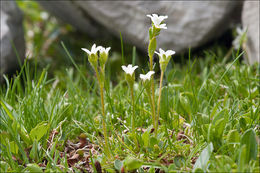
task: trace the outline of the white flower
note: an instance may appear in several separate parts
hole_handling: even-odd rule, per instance
[[[108,57],[108,53],[111,48],[110,47],[106,48],[105,48],[101,46],[100,45],[99,54],[100,52],[99,56],[100,60],[99,58],[100,65],[103,69],[105,66],[104,66],[106,62]]]
[[[99,50],[100,54],[106,53],[105,54],[107,55],[109,51],[111,48],[112,47],[105,48],[101,46],[97,46],[100,47]]]
[[[50,15],[46,12],[42,12],[41,11],[40,16],[43,20],[47,20],[49,16]]]
[[[96,56],[96,53],[100,50],[101,46],[96,47],[96,44],[94,44],[91,49],[91,51],[89,51],[89,50],[85,48],[80,48],[87,53],[89,54],[87,55],[95,54]]]
[[[244,37],[246,32],[246,28],[237,27],[236,30],[237,34],[238,34],[234,40],[233,40],[232,44],[236,50],[240,47],[241,42],[243,42],[245,38]]]
[[[135,69],[139,68],[137,67],[139,66],[134,66],[133,68],[132,64],[129,64],[127,67],[123,65],[122,68],[125,72],[126,74],[130,74],[132,77],[133,72],[134,74]]]
[[[153,23],[156,28],[165,29],[167,29],[166,24],[161,24],[163,20],[168,18],[168,16],[158,16],[157,14],[153,14],[151,15],[147,15],[147,17],[150,17]]]
[[[144,75],[145,74],[140,74],[140,77],[143,81],[150,80],[152,75],[156,72],[153,71],[149,71],[148,73]]]
[[[155,51],[156,54],[159,55],[160,59],[160,61],[164,61],[168,59],[169,56],[170,58],[170,56],[175,54],[175,51],[171,50],[169,50],[165,51],[160,48],[159,51],[160,52],[157,52]]]
[[[169,61],[170,61],[171,55],[175,54],[175,51],[171,50],[169,50],[165,51],[160,48],[159,51],[159,53],[155,51],[155,53],[159,55],[159,59],[160,67],[163,72],[165,71]]]

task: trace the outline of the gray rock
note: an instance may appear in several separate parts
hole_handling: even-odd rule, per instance
[[[1,48],[0,52],[1,58],[0,56],[1,63],[0,78],[2,78],[2,74],[11,72],[11,71],[15,69],[19,66],[18,59],[16,52],[16,50],[18,54],[21,61],[21,63],[24,58],[25,54],[25,45],[23,28],[22,23],[22,14],[20,10],[18,8],[14,0],[10,0],[8,1],[1,1]]]
[[[125,40],[130,42],[142,49],[146,51],[148,43],[148,30],[151,24],[150,19],[145,16],[148,14],[156,13],[162,15],[168,15],[169,17],[166,21],[168,28],[167,30],[163,30],[158,40],[158,46],[167,49],[173,49],[178,52],[186,50],[190,47],[197,47],[205,43],[211,39],[218,36],[226,30],[230,25],[231,15],[239,4],[242,4],[235,1],[204,1],[206,2],[199,1],[195,2],[185,1],[117,1],[81,1],[71,0],[69,5],[61,7],[67,12],[63,14],[63,18],[69,18],[75,14],[75,20],[84,18],[86,21],[89,20],[78,14],[86,14],[85,16],[89,16],[107,28],[108,31],[104,30],[103,32],[110,32],[118,37],[121,31]],[[88,24],[77,24],[70,19],[71,24],[80,29],[86,27],[91,29]],[[50,8],[57,10],[57,14],[61,10],[59,4],[62,4],[66,2],[59,2]],[[39,2],[43,5],[42,1]]]
[[[65,22],[70,24],[79,30],[79,31],[87,33],[91,36],[94,37],[98,37],[100,31],[96,22],[90,18],[86,12],[81,10],[81,8],[76,5],[73,1],[47,1],[37,0],[39,4],[52,14],[60,19]]]
[[[259,40],[259,16],[260,12],[259,11],[259,1],[245,1],[244,4],[242,14],[242,20],[243,28],[247,28],[247,34],[246,49],[248,57],[248,61],[251,65],[252,64],[256,62],[260,63]]]

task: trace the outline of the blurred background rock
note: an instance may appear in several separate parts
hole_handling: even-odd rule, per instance
[[[1,55],[0,60],[1,64],[0,65],[0,70],[1,78],[3,73],[7,73],[12,71],[17,68],[19,64],[18,63],[22,61],[24,59],[25,51],[24,30],[23,32],[22,19],[23,19],[22,14],[18,7],[14,1],[1,1],[1,43],[0,41],[1,46],[0,55]]]
[[[194,1],[190,2],[184,1],[78,1],[74,0],[68,1],[11,1],[1,1],[1,75],[9,72],[18,67],[17,54],[21,60],[26,58],[31,59],[38,59],[39,66],[44,66],[49,65],[50,70],[54,70],[58,67],[71,63],[60,43],[62,41],[64,42],[72,56],[79,63],[86,64],[86,57],[80,49],[82,47],[90,48],[93,43],[99,44],[106,47],[111,46],[112,48],[110,63],[114,66],[113,70],[120,69],[121,59],[120,33],[122,34],[124,45],[124,53],[126,61],[131,63],[132,55],[135,54],[137,63],[141,63],[148,58],[146,54],[148,42],[148,30],[151,24],[150,19],[145,15],[155,13],[162,15],[169,15],[166,21],[168,29],[162,31],[158,41],[158,46],[167,49],[174,49],[178,54],[173,61],[181,61],[185,56],[190,47],[198,56],[206,49],[211,49],[216,53],[218,58],[223,58],[228,55],[232,47],[232,41],[238,35],[235,28],[239,26],[247,29],[247,38],[242,47],[246,52],[244,59],[251,64],[259,61],[259,1]],[[25,36],[23,33],[23,25],[25,29]],[[135,52],[136,48],[132,46],[137,46],[137,53]],[[24,14],[18,9],[17,4]],[[219,47],[222,51],[218,51]]]

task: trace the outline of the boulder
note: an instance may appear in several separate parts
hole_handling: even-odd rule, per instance
[[[249,63],[252,64],[256,62],[260,63],[259,40],[259,19],[260,21],[259,16],[260,12],[259,11],[259,1],[245,1],[244,4],[242,12],[242,21],[243,29],[244,27],[247,31],[247,34],[246,49],[248,60]]]
[[[197,47],[218,36],[224,32],[230,25],[234,11],[241,3],[234,1],[196,1],[198,2],[190,1],[111,1],[80,1],[72,0],[68,2],[58,2],[50,4],[50,2],[39,1],[47,10],[51,8],[57,13],[64,11],[62,18],[70,18],[74,15],[75,20],[66,20],[79,29],[86,28],[90,28],[85,32],[91,33],[88,31],[93,29],[87,24],[83,24],[84,22],[77,23],[76,19],[88,22],[90,17],[91,18],[108,29],[101,32],[111,33],[119,37],[119,32],[122,33],[124,40],[130,42],[145,51],[146,51],[148,43],[148,30],[151,23],[150,19],[145,15],[155,13],[162,15],[168,15],[168,19],[166,21],[168,28],[167,30],[163,30],[158,40],[158,46],[167,49],[174,49],[177,53],[186,50],[190,47]],[[61,4],[65,3],[70,3],[70,5],[63,6],[61,10]]]
[[[7,1],[1,1],[1,48],[0,52],[1,56],[0,59],[1,61],[0,80],[4,79],[2,75],[5,73],[8,73],[14,70],[19,66],[17,54],[22,62],[25,56],[25,44],[23,28],[22,21],[22,13],[17,6],[15,1],[14,0],[11,0]]]
[[[79,31],[87,33],[90,36],[94,37],[98,37],[100,34],[100,28],[98,23],[93,20],[88,15],[85,11],[81,10],[81,8],[72,1],[50,1],[38,0],[38,2],[44,9],[48,11],[55,16],[60,19],[64,22],[70,24],[79,30]]]

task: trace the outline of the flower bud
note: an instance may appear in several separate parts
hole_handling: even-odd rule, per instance
[[[165,72],[167,66],[170,60],[171,56],[175,54],[175,51],[171,50],[169,50],[165,51],[160,48],[159,51],[159,53],[155,51],[155,53],[159,56],[160,60],[159,61],[161,70],[164,72]]]
[[[100,54],[99,55],[99,61],[101,68],[104,68],[107,60],[108,59],[108,55],[109,51],[111,48],[110,47],[106,48],[102,47],[99,49]]]

